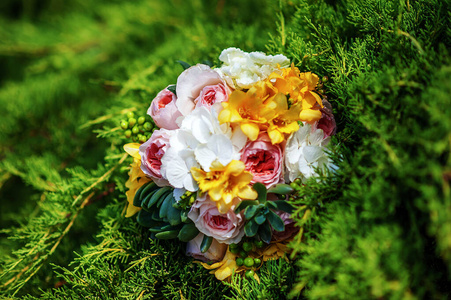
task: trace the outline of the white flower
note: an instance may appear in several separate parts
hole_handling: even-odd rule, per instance
[[[197,161],[206,172],[208,172],[213,161],[218,160],[221,164],[226,165],[231,161],[240,157],[239,152],[242,149],[241,142],[238,138],[233,139],[233,134],[229,124],[225,123],[220,125],[217,116],[219,112],[220,104],[215,104],[211,108],[203,107],[197,107],[190,115],[186,116],[181,125],[181,129],[189,131],[197,141],[198,143],[194,150],[194,154]],[[236,138],[239,134],[234,134]]]
[[[193,192],[197,190],[198,186],[192,176],[190,171],[192,167],[201,168],[209,173],[211,164],[216,160],[225,165],[229,164],[232,160],[239,160],[240,156],[239,152],[244,145],[242,132],[237,130],[233,132],[228,123],[220,124],[217,117],[221,104],[217,103],[210,108],[204,106],[195,108],[192,112],[183,119],[180,126],[170,138],[170,147],[161,160],[161,175],[168,180],[171,186],[178,188],[183,188]]]
[[[322,170],[328,169],[332,169],[336,166],[333,165],[331,160],[324,151],[325,148],[329,142],[331,138],[324,138],[324,133],[320,128],[312,132],[312,128],[310,124],[305,124],[296,132],[291,135],[287,141],[285,152],[285,164],[287,169],[287,173],[290,181],[294,181],[298,177],[304,181],[310,177],[319,175],[315,172],[315,168]]]
[[[277,70],[278,66],[282,67],[288,67],[290,62],[288,58],[280,54],[274,56],[265,54],[261,52],[254,52],[248,53],[236,48],[230,48],[223,50],[219,58],[224,63],[220,68],[214,69],[219,73],[220,73],[230,86],[237,88],[249,88],[256,82],[266,79],[273,71]]]
[[[190,172],[191,167],[199,167],[199,165],[195,159],[194,154],[194,150],[198,144],[197,140],[193,137],[191,133],[185,130],[177,129],[170,140],[170,147],[161,159],[161,173],[163,177],[167,179],[172,186],[176,188],[184,188],[192,192],[197,191],[198,187]]]

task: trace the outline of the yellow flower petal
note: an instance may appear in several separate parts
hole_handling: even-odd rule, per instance
[[[216,202],[217,207],[220,213],[225,213],[230,209],[236,198],[239,202],[238,195],[246,196],[247,197],[257,195],[246,190],[246,186],[251,182],[253,175],[249,172],[245,171],[245,164],[241,161],[233,160],[226,166],[224,166],[218,162],[214,162],[210,168],[210,172],[205,172],[197,168],[192,168],[191,170],[193,177],[198,183],[200,191],[208,194],[211,200]]]
[[[253,123],[241,123],[241,129],[246,136],[252,141],[255,141],[257,138],[260,131],[259,127],[257,124]]]
[[[268,132],[267,132],[272,144],[278,144],[284,141],[284,135],[277,129],[279,128],[274,129],[270,128],[269,127]]]
[[[193,177],[196,181],[199,181],[206,177],[205,176],[206,172],[198,168],[194,167],[193,166],[190,170],[191,173]]]
[[[239,191],[238,196],[243,199],[253,200],[257,198],[258,197],[258,193],[249,186],[245,186],[244,188]]]
[[[125,184],[128,189],[126,192],[127,200],[128,204],[127,205],[126,217],[130,217],[137,213],[141,208],[133,205],[134,197],[137,191],[141,186],[147,182],[151,181],[151,179],[147,177],[142,171],[140,167],[141,165],[141,160],[135,158],[133,163],[131,164],[129,174],[129,178]]]
[[[127,143],[129,144],[125,144],[123,147],[126,152],[134,158],[141,160],[141,157],[139,153],[139,148],[140,144],[138,143]]]
[[[201,263],[201,265],[205,268],[209,270],[218,269],[214,271],[215,277],[219,280],[224,280],[231,276],[238,268],[236,264],[236,259],[237,255],[233,254],[228,249],[222,261],[211,265],[209,265],[205,263]]]
[[[310,122],[308,123],[313,122],[319,120],[321,117],[321,111],[317,110],[307,109],[303,110],[302,110],[299,117],[303,121]]]

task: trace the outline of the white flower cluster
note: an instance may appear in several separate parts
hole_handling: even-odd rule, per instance
[[[288,67],[290,63],[289,59],[285,56],[281,54],[275,55],[266,55],[261,52],[245,52],[237,48],[228,48],[223,50],[219,57],[220,61],[222,61],[223,65],[215,70],[225,77],[229,85],[236,88],[247,89],[257,82],[266,79],[269,75],[280,67],[281,68]]]

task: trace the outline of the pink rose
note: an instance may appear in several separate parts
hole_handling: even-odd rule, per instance
[[[322,102],[324,106],[320,111],[322,112],[322,115],[320,119],[316,124],[317,125],[312,127],[312,128],[317,129],[322,129],[324,133],[324,138],[326,138],[335,134],[336,130],[336,124],[333,113],[332,112],[332,106],[327,100],[323,99]]]
[[[157,126],[161,128],[171,130],[179,128],[175,120],[182,115],[177,108],[176,104],[177,96],[166,88],[159,93],[153,100],[147,112],[152,118]]]
[[[289,213],[281,211],[275,211],[275,212],[278,216],[282,218],[283,221],[285,226],[285,230],[283,232],[279,232],[274,230],[272,230],[272,240],[277,241],[282,241],[288,239],[292,237],[299,231],[299,227],[296,227],[295,222],[291,217]]]
[[[220,84],[206,86],[201,90],[200,94],[194,101],[196,108],[201,106],[205,106],[208,108],[212,106],[213,104],[228,101],[228,95],[230,92],[229,88],[223,83],[218,83]]]
[[[204,88],[208,86],[215,86],[221,84],[226,88],[226,83],[222,79],[218,73],[210,68],[208,65],[198,64],[183,71],[178,78],[176,88],[177,100],[176,105],[180,112],[185,116],[189,114],[195,107],[195,100],[199,98]],[[208,89],[204,92],[208,94]],[[218,94],[219,99],[220,94]]]
[[[216,203],[212,201],[206,196],[207,198],[199,198],[193,205],[188,215],[200,232],[217,240],[218,242],[228,244],[240,242],[244,235],[244,231],[243,227],[244,223],[244,219],[241,214],[235,214],[232,208],[224,214],[219,213]]]
[[[243,149],[241,159],[245,164],[245,169],[254,175],[251,184],[258,182],[263,184],[268,188],[269,188],[283,180],[282,168],[283,151],[279,144],[273,145],[270,139],[266,133],[261,133],[255,141],[249,141]]]
[[[195,238],[187,243],[186,254],[198,260],[205,262],[217,262],[222,260],[227,249],[227,245],[218,242],[217,240],[213,239],[212,243],[207,252],[203,253],[201,252],[200,248],[204,235],[205,234],[199,233]]]
[[[155,183],[159,186],[164,186],[169,185],[168,181],[162,177],[161,170],[161,159],[167,150],[169,146],[169,140],[173,132],[165,129],[161,129],[153,132],[153,133],[150,139],[139,147],[139,153],[141,157],[141,170],[147,175],[152,178]]]

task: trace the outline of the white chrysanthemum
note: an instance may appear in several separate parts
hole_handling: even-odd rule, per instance
[[[320,128],[312,132],[311,125],[305,124],[296,132],[291,135],[287,141],[285,152],[285,163],[289,180],[293,182],[296,178],[300,178],[304,181],[313,176],[317,176],[316,169],[324,170],[328,169],[332,169],[336,166],[332,165],[332,161],[324,151],[331,138],[324,138],[324,133]]]
[[[261,52],[254,52],[248,53],[236,48],[229,48],[224,50],[223,50],[219,58],[223,63],[222,67],[215,69],[227,82],[232,87],[245,89],[250,87],[257,82],[266,79],[273,71],[277,70],[278,66],[282,67],[288,67],[290,63],[289,59],[283,55],[279,54],[274,56],[265,54]]]

